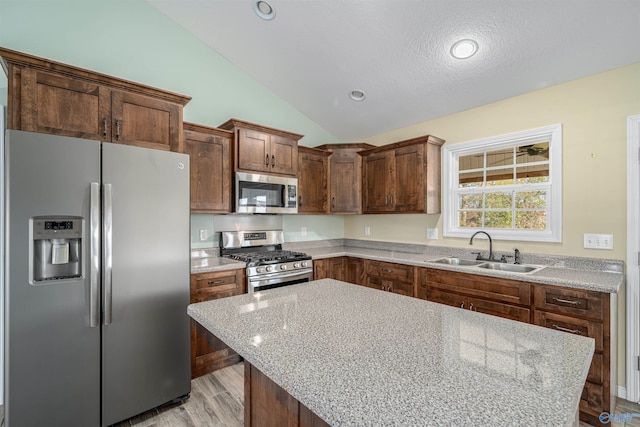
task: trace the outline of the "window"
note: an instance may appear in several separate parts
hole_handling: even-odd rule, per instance
[[[474,232],[484,228],[494,237],[509,240],[561,242],[562,233],[562,194],[561,184],[562,126],[558,124],[541,128],[452,145],[443,147],[444,187],[447,191],[443,191],[443,236],[468,237]]]

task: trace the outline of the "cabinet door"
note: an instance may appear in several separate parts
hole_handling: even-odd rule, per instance
[[[298,146],[297,141],[277,135],[270,135],[270,167],[269,172],[277,174],[281,174],[297,176],[298,168]]]
[[[298,195],[299,199],[298,208],[298,213],[326,213],[327,203],[327,153],[317,153],[304,151],[300,149],[299,156]]]
[[[226,213],[231,212],[231,186],[230,153],[231,139],[190,130],[184,130],[185,152],[190,155],[190,168],[191,180],[190,184],[191,198],[191,212],[215,212]]]
[[[424,144],[420,144],[396,149],[394,152],[395,191],[391,193],[393,196],[392,203],[393,209],[397,212],[423,212],[425,208],[424,184],[425,180],[424,173]]]
[[[320,259],[318,260],[313,260],[314,280],[324,279],[328,277],[328,272],[329,264],[328,266],[329,259]]]
[[[329,266],[329,277],[338,280],[345,281],[345,257],[337,257],[335,258],[331,258],[328,260]]]
[[[395,186],[393,169],[394,151],[386,151],[367,155],[363,161],[364,179],[364,209],[365,213],[377,213],[393,211],[392,198],[393,194],[391,194]]]
[[[112,128],[111,142],[163,150],[181,152],[183,151],[182,127],[182,108],[175,103],[134,93],[114,90],[112,94],[111,104],[112,116],[111,124]]]
[[[364,284],[364,262],[361,258],[347,257],[345,261],[345,276],[344,280],[347,282],[362,285]]]
[[[237,163],[239,169],[251,171],[265,172],[270,170],[271,161],[270,150],[270,136],[262,132],[246,129],[238,129],[237,132]]]
[[[111,139],[110,118],[111,118],[110,89],[99,84],[33,69],[27,68],[21,70],[20,97],[20,130],[107,141]]]
[[[353,150],[334,150],[329,161],[330,178],[329,201],[329,209],[331,213],[359,213],[361,209],[362,188],[361,183],[361,157]]]

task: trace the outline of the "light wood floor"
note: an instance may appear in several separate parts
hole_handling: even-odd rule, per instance
[[[126,421],[116,424],[115,427],[135,426],[140,427],[242,427],[244,414],[243,410],[244,392],[244,371],[243,364],[239,363],[192,381],[192,390],[190,399],[183,403],[152,410]],[[618,398],[615,414],[619,416],[625,414],[639,414],[626,423],[614,422],[608,425],[616,427],[640,427],[640,405],[626,401]],[[3,408],[0,404],[0,427],[4,426]],[[581,422],[579,427],[586,427],[590,425]]]

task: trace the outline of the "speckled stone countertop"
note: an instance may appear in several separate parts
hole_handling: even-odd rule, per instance
[[[191,274],[196,274],[200,273],[221,271],[238,269],[242,269],[246,268],[246,264],[235,260],[219,257],[204,257],[200,258],[191,258]]]
[[[540,327],[327,279],[190,305],[187,313],[317,415],[333,426],[421,426],[466,426],[495,425],[568,426],[573,424],[594,349],[594,340]]]
[[[529,274],[515,273],[485,269],[471,266],[460,266],[434,263],[433,260],[450,256],[444,253],[438,254],[410,253],[398,251],[352,247],[348,246],[332,246],[323,248],[312,248],[304,249],[305,253],[311,255],[313,259],[320,259],[341,256],[347,256],[419,266],[461,272],[520,280],[531,282],[612,293],[617,293],[624,280],[624,274],[620,271],[614,271],[618,268],[617,264],[610,270],[597,270],[586,266],[581,268],[561,267],[550,265],[539,271]],[[467,259],[473,259],[473,257],[466,256]],[[576,264],[575,267],[582,267]],[[607,267],[605,262],[603,267]]]

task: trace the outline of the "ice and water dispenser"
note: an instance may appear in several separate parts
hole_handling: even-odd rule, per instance
[[[83,219],[79,217],[36,217],[31,220],[32,252],[32,282],[39,282],[82,277],[81,256],[83,226]]]

